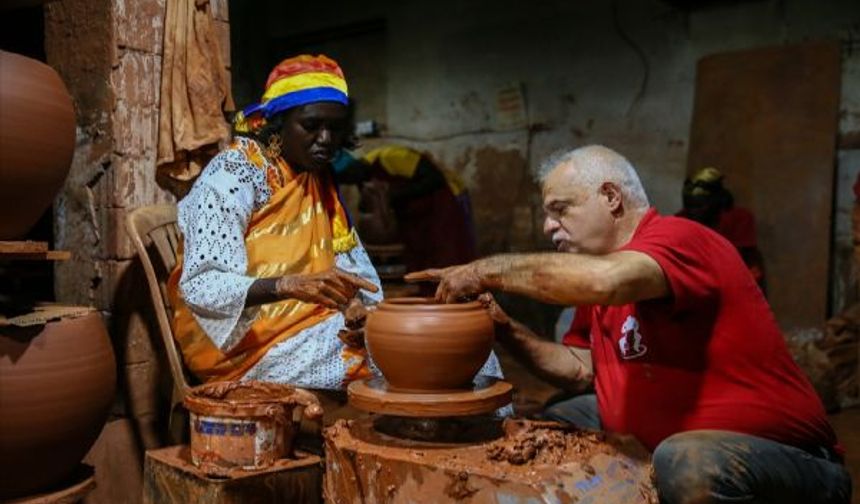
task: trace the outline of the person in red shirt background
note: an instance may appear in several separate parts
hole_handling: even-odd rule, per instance
[[[723,186],[724,175],[715,167],[705,167],[684,181],[682,195],[683,207],[676,215],[694,220],[716,231],[735,246],[761,289],[766,294],[766,281],[763,257],[758,247],[755,218],[750,210],[735,205],[733,194]]]
[[[841,463],[842,451],[814,389],[789,354],[770,307],[734,246],[714,231],[689,219],[660,216],[650,205],[635,170],[623,156],[602,146],[588,146],[558,155],[545,162],[540,172],[546,216],[543,230],[552,237],[558,253],[493,255],[464,265],[407,274],[407,281],[439,281],[436,299],[448,303],[479,295],[496,323],[496,338],[545,380],[572,391],[583,391],[593,384],[596,394],[579,396],[549,407],[543,416],[583,427],[633,435],[651,451],[657,489],[662,503],[759,502],[792,504],[849,503],[851,479]],[[550,303],[577,307],[575,318],[562,343],[545,340],[505,314],[488,292],[494,289],[524,295]]]

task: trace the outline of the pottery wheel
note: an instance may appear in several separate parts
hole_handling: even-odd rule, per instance
[[[474,378],[472,387],[468,389],[433,392],[429,391],[405,391],[391,388],[381,376],[351,383],[347,388],[349,403],[354,407],[365,411],[387,415],[430,418],[478,415],[492,412],[512,402],[512,385],[508,382],[481,375]]]

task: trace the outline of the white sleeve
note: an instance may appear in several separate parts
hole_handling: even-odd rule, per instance
[[[360,241],[355,247],[348,252],[337,254],[336,259],[336,266],[343,270],[361,277],[375,284],[379,289],[377,293],[372,293],[363,289],[359,290],[358,296],[364,305],[374,305],[383,300],[383,293],[380,280],[377,273]]]
[[[270,193],[264,171],[248,163],[243,154],[236,150],[228,150],[219,154],[209,163],[188,194],[178,205],[178,223],[184,238],[184,261],[179,287],[184,300],[202,329],[221,351],[227,351],[240,341],[256,318],[259,307],[244,309],[248,290],[256,279],[246,275],[248,261],[244,237],[252,211],[269,201]]]

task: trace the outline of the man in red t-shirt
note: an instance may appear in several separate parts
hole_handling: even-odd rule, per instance
[[[691,220],[661,216],[650,206],[635,170],[624,157],[605,147],[591,146],[564,153],[544,163],[541,179],[546,217],[544,226],[560,253],[499,255],[464,265],[409,274],[410,281],[438,280],[437,300],[449,302],[480,294],[497,325],[496,337],[543,378],[569,390],[583,391],[593,382],[597,396],[581,396],[550,408],[547,417],[571,421],[579,426],[632,434],[652,451],[658,492],[665,503],[712,502],[848,503],[852,487],[835,436],[814,389],[790,357],[769,306],[734,246],[719,234]],[[576,317],[562,345],[542,339],[504,313],[486,292],[494,288],[552,303],[577,306]]]

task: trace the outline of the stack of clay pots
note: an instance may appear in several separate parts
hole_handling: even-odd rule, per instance
[[[114,353],[100,313],[85,308],[35,312],[24,316],[30,318],[29,324],[0,323],[0,500],[48,492],[68,486],[81,461],[101,431],[114,396],[116,377]],[[75,143],[75,116],[71,98],[58,74],[46,64],[20,55],[0,51],[0,241],[21,239],[52,203],[69,170]]]

